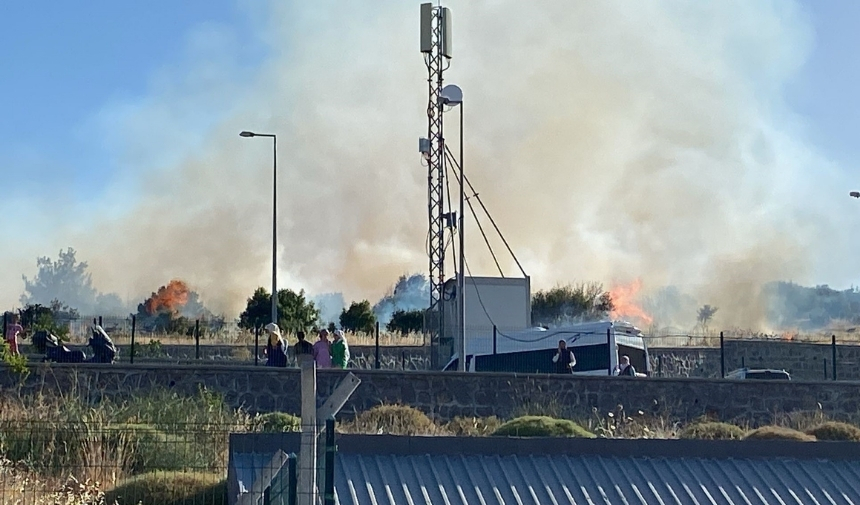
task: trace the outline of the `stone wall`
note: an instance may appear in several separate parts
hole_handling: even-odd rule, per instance
[[[516,414],[525,404],[550,405],[568,412],[590,413],[592,408],[607,412],[622,404],[627,412],[660,412],[687,420],[709,412],[724,418],[766,419],[774,412],[819,409],[838,416],[855,415],[860,407],[858,384],[850,382],[740,381],[676,378],[657,378],[641,379],[610,377],[551,376],[359,370],[351,370],[363,382],[344,408],[345,413],[365,410],[380,403],[404,402],[443,419],[460,415],[497,416],[506,417]],[[228,404],[254,412],[283,411],[297,413],[300,409],[299,372],[295,369],[276,369],[263,367],[198,365],[178,366],[148,364],[122,365],[41,365],[32,366],[32,372],[23,384],[18,384],[19,377],[4,367],[0,368],[0,389],[7,391],[20,386],[22,392],[76,391],[94,401],[104,397],[119,398],[137,395],[154,388],[167,388],[186,394],[195,394],[200,386],[223,393]],[[322,370],[317,372],[320,396],[328,396],[346,371]]]
[[[725,340],[725,373],[743,367],[785,369],[797,380],[832,380],[833,367],[832,346],[828,344],[816,344],[785,341]],[[719,377],[721,372],[720,366],[720,348],[675,347],[677,348],[649,348],[652,368],[657,375],[661,372],[663,377]],[[860,380],[860,345],[836,345],[837,380]]]

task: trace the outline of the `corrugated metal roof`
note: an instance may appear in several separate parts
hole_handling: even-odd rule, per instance
[[[575,456],[539,456],[375,455],[340,453],[337,460],[336,487],[337,503],[361,505],[388,504],[392,505],[589,504],[728,504],[860,504],[860,461],[839,461],[780,459],[730,459]]]

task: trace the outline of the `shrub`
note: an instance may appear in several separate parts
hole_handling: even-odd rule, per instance
[[[816,441],[815,437],[790,428],[775,426],[765,426],[754,430],[744,437],[745,440],[769,440],[808,441]]]
[[[141,475],[127,480],[105,494],[105,503],[152,505],[178,505],[188,503],[214,505],[226,505],[226,482],[218,475],[203,473],[179,472],[181,473],[154,472]]]
[[[594,438],[594,434],[589,432],[574,422],[569,420],[552,418],[545,416],[523,416],[508,421],[501,425],[493,434],[493,436],[541,437],[571,437]]]
[[[353,420],[341,424],[341,430],[345,432],[358,433],[404,435],[429,435],[436,434],[441,430],[427,415],[415,408],[404,405],[378,405],[365,412],[358,413]]]
[[[740,440],[744,438],[746,432],[741,428],[732,424],[721,422],[708,421],[689,424],[679,433],[679,438],[684,439],[724,440]]]
[[[850,424],[839,422],[832,421],[826,422],[807,431],[806,434],[813,436],[818,440],[841,441],[860,441],[860,428]]]
[[[488,436],[497,430],[502,423],[496,416],[482,418],[476,417],[456,417],[444,425],[445,430],[451,434],[457,436]]]
[[[270,413],[259,415],[251,420],[251,430],[255,432],[273,433],[290,432],[301,432],[301,418],[290,414],[279,412]]]

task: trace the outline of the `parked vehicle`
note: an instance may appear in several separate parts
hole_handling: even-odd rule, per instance
[[[637,372],[648,375],[650,370],[647,346],[640,330],[630,323],[619,321],[603,321],[556,328],[535,328],[513,332],[496,332],[495,341],[492,334],[467,337],[466,346],[466,371],[478,372],[554,373],[556,369],[552,359],[556,353],[560,339],[564,341],[577,359],[571,373],[581,375],[611,375],[615,373],[621,356],[627,355]],[[456,353],[443,369],[458,371],[459,357]]]
[[[726,375],[726,379],[757,380],[791,380],[790,374],[786,370],[770,369],[752,369],[745,367],[731,372]]]

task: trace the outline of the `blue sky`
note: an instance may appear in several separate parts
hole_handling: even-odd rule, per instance
[[[270,16],[288,25],[298,19],[315,20],[315,3],[300,4],[310,12],[306,18],[293,18],[282,3],[251,0],[202,0],[127,2],[111,0],[68,2],[34,0],[26,2],[5,2],[0,9],[0,170],[4,187],[14,187],[11,198],[32,201],[34,193],[42,194],[38,204],[57,209],[56,217],[43,211],[32,218],[29,207],[13,202],[5,188],[0,203],[0,222],[7,233],[28,238],[28,244],[0,244],[0,261],[16,271],[0,273],[0,289],[19,291],[20,270],[32,267],[36,255],[56,255],[55,244],[36,240],[56,226],[66,231],[88,226],[85,219],[61,219],[81,215],[90,203],[98,203],[97,212],[124,212],[138,195],[133,185],[119,179],[143,176],[141,172],[151,166],[167,167],[213,137],[210,130],[243,106],[241,93],[224,103],[223,97],[253,80],[285,74],[281,82],[308,86],[312,79],[305,77],[291,81],[292,60],[272,56],[287,51],[295,26],[280,26],[280,34],[264,33]],[[842,170],[856,176],[856,189],[860,190],[860,172],[856,167],[860,149],[855,137],[860,128],[860,99],[857,95],[860,61],[855,55],[860,36],[854,25],[860,17],[860,2],[830,0],[802,0],[805,19],[815,37],[807,61],[784,89],[788,107],[801,118],[804,138]],[[284,116],[291,90],[283,89],[261,100],[270,100],[242,117],[242,127],[229,123],[230,142],[238,142],[232,130],[263,124],[269,107]],[[209,88],[208,76],[228,82],[208,96],[183,96]],[[310,27],[295,37],[330,37],[342,27],[332,24],[322,36]],[[264,162],[268,153],[266,146],[244,143],[242,147]],[[392,0],[394,23],[403,23],[405,6]],[[853,281],[843,277],[820,280],[842,288]],[[848,189],[825,197],[848,200]],[[332,82],[349,79],[334,72],[327,74]],[[139,128],[142,132],[139,144],[128,141]],[[375,65],[372,50],[360,56]],[[420,125],[422,112],[419,104],[413,119]],[[320,12],[339,7],[321,2]],[[458,47],[468,47],[466,36],[457,39]],[[188,110],[168,110],[189,101]],[[343,125],[355,119],[344,111]],[[200,64],[198,71],[183,73],[184,69]],[[423,86],[416,80],[415,95],[420,95]],[[114,196],[117,186],[130,191]],[[409,72],[420,71],[420,58]],[[208,74],[206,65],[216,65],[216,70]],[[407,9],[416,14],[418,1]],[[22,257],[11,258],[27,245]],[[9,297],[0,296],[0,304],[9,303]],[[388,46],[385,55],[398,55]],[[314,67],[304,58],[305,69]],[[200,79],[189,85],[184,79]],[[410,52],[410,62],[419,57]],[[423,213],[423,202],[415,207]]]
[[[115,170],[110,150],[98,131],[88,127],[99,111],[114,101],[132,101],[146,96],[154,74],[163,67],[181,61],[189,36],[207,26],[222,27],[234,33],[238,52],[250,66],[265,60],[267,48],[254,38],[247,14],[234,0],[203,0],[128,2],[97,0],[80,3],[35,0],[26,2],[5,2],[0,17],[0,65],[5,76],[0,82],[4,120],[0,122],[0,168],[6,182],[23,189],[41,186],[47,177],[77,190],[99,191]]]

